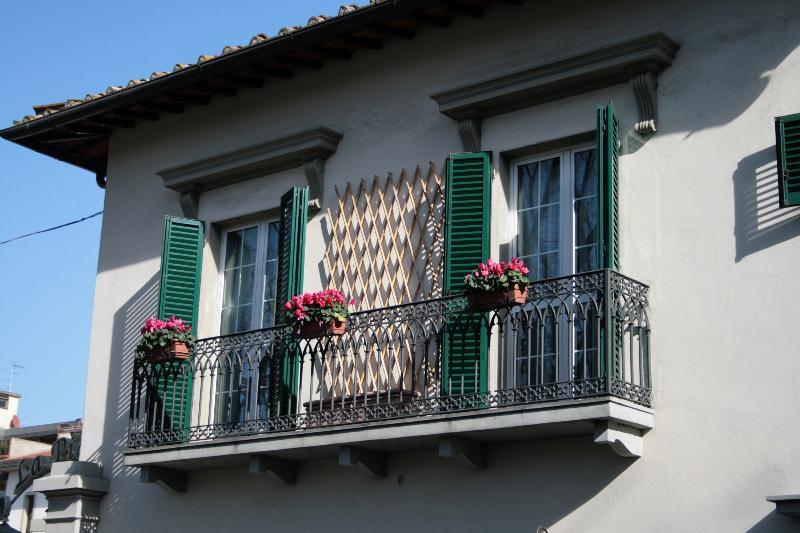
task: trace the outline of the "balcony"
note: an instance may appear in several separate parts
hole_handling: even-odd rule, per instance
[[[136,360],[134,367],[126,465],[145,467],[167,467],[178,470],[250,464],[257,471],[265,456],[290,461],[339,455],[340,464],[374,463],[375,454],[439,445],[440,455],[465,457],[473,466],[480,466],[480,447],[486,442],[587,434],[625,456],[641,456],[641,435],[652,427],[647,286],[608,269],[534,283],[525,304],[472,313],[462,295],[354,313],[343,336],[300,341],[286,326],[198,340],[192,361],[151,364]]]

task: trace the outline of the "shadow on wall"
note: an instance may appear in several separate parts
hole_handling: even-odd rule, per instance
[[[775,148],[771,147],[749,155],[740,161],[733,176],[735,213],[734,235],[736,242],[736,263],[749,255],[800,235],[800,208],[779,208],[779,188]]]
[[[750,10],[746,24],[732,20],[727,23],[722,21],[704,31],[689,31],[684,35],[673,35],[681,44],[675,65],[682,74],[679,79],[671,80],[672,74],[669,69],[660,77],[660,84],[659,133],[682,133],[685,139],[691,138],[695,133],[730,123],[742,115],[764,92],[769,85],[771,73],[799,46],[800,33],[797,29],[800,18],[800,6],[796,3],[785,2],[785,9]],[[676,12],[676,18],[696,18],[699,6],[691,2],[684,2],[674,8],[687,13]],[[717,8],[708,6],[707,16],[714,16]],[[708,75],[709,64],[717,66],[713,76]]]
[[[488,444],[487,470],[475,471],[465,468],[459,461],[439,458],[434,449],[389,454],[386,479],[372,479],[360,470],[340,467],[335,460],[324,459],[299,463],[297,486],[283,486],[266,477],[249,475],[243,470],[207,470],[192,472],[190,483],[191,498],[168,497],[173,516],[190,516],[180,525],[188,531],[252,531],[254,524],[268,524],[276,531],[330,531],[333,524],[348,524],[344,530],[354,533],[376,531],[484,531],[534,532],[539,525],[554,533],[578,530],[565,526],[565,518],[582,523],[592,520],[584,506],[599,495],[633,464],[634,460],[620,457],[608,448],[594,443],[589,435],[536,441]],[[208,505],[200,505],[196,502],[214,502]],[[351,505],[362,500],[365,505]]]
[[[108,393],[106,404],[110,412],[103,427],[102,445],[88,460],[102,465],[107,478],[138,477],[139,473],[138,469],[125,467],[123,463],[123,451],[127,445],[133,365],[136,346],[140,339],[140,329],[147,318],[156,314],[158,309],[159,285],[160,274],[156,274],[115,314],[109,362]],[[115,508],[123,504],[122,499],[124,495],[115,491],[108,496],[113,499],[104,503],[111,513]]]

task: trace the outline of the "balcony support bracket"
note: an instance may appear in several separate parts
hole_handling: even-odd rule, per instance
[[[619,423],[607,420],[595,421],[594,428],[594,442],[598,444],[608,444],[614,452],[623,457],[629,457],[638,458],[643,455],[643,440],[641,430],[636,429]]]
[[[251,455],[249,461],[249,472],[252,474],[270,474],[279,481],[288,485],[295,485],[297,480],[297,462],[267,455]]]
[[[440,438],[439,443],[439,456],[445,458],[457,458],[465,467],[475,470],[485,470],[487,465],[486,452],[486,444],[457,437],[448,436]]]
[[[156,466],[142,466],[140,473],[140,481],[144,483],[154,483],[169,492],[176,493],[185,493],[187,490],[187,476],[185,472]]]
[[[372,476],[378,478],[386,477],[386,454],[378,451],[352,446],[341,446],[339,453],[339,466],[360,466],[368,472]]]

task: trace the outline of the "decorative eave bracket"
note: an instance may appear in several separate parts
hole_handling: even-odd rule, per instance
[[[643,453],[643,442],[642,431],[613,421],[596,421],[594,427],[594,442],[598,444],[607,444],[616,453],[622,457],[637,458],[641,457]]]
[[[309,184],[311,206],[321,207],[323,202],[325,162],[336,150],[343,135],[326,127],[321,126],[206,158],[157,172],[166,187],[181,193],[180,201],[185,215],[195,219],[201,192],[293,168],[302,167]]]
[[[430,97],[438,104],[440,112],[458,122],[458,132],[465,151],[481,151],[481,122],[485,118],[625,83],[630,84],[637,102],[638,118],[633,128],[641,135],[654,134],[657,124],[657,76],[672,63],[680,46],[665,34],[658,32],[588,51],[566,58],[435,94]]]

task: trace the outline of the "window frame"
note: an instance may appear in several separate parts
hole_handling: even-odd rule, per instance
[[[220,241],[221,251],[220,255],[221,259],[219,267],[219,288],[218,299],[219,303],[217,312],[218,322],[218,334],[222,334],[223,321],[222,317],[224,308],[226,264],[227,260],[227,245],[229,233],[255,227],[258,231],[255,264],[254,294],[251,303],[253,307],[251,326],[255,325],[259,326],[244,331],[263,329],[264,302],[267,259],[267,254],[269,243],[269,224],[280,224],[280,220],[276,216],[223,227]],[[276,313],[278,307],[276,293]],[[275,237],[279,239],[279,232]],[[280,261],[279,255],[276,261]],[[236,334],[240,332],[227,334]]]
[[[574,188],[575,184],[574,153],[598,148],[595,143],[587,142],[562,147],[556,150],[550,150],[519,158],[510,161],[510,217],[508,241],[510,257],[517,257],[517,244],[519,216],[518,203],[519,199],[518,180],[518,166],[560,157],[559,220],[559,272],[557,277],[566,276],[575,274],[577,258],[575,242],[576,221]],[[569,226],[563,223],[566,219],[570,221]],[[563,253],[566,249],[571,250],[570,254]],[[599,197],[602,192],[598,190],[595,194]],[[600,260],[598,249],[598,261]],[[565,202],[566,197],[569,201]]]
[[[508,241],[510,257],[517,256],[519,225],[519,202],[518,168],[523,165],[559,157],[560,161],[559,192],[559,269],[557,277],[575,275],[577,271],[576,231],[577,225],[574,157],[576,153],[598,148],[595,142],[582,142],[510,160],[510,217]],[[568,329],[566,318],[562,315],[559,319],[559,334],[552,341],[556,347],[554,357],[556,382],[544,381],[544,376],[540,374],[538,383],[532,380],[531,364],[543,365],[546,353],[528,357],[528,386],[540,386],[575,379],[575,368],[577,361],[577,329]],[[504,362],[506,369],[501,376],[507,386],[515,388],[521,386],[516,381],[516,369],[517,359],[510,335],[505,340],[508,345],[507,357]],[[595,193],[598,202],[603,193],[598,189]],[[587,369],[587,362],[582,360],[583,369]],[[564,346],[569,347],[568,353],[564,354]],[[597,260],[599,264],[600,258],[598,249]],[[591,348],[585,350],[587,356]],[[587,379],[584,371],[582,379]],[[539,281],[553,278],[543,278]]]

